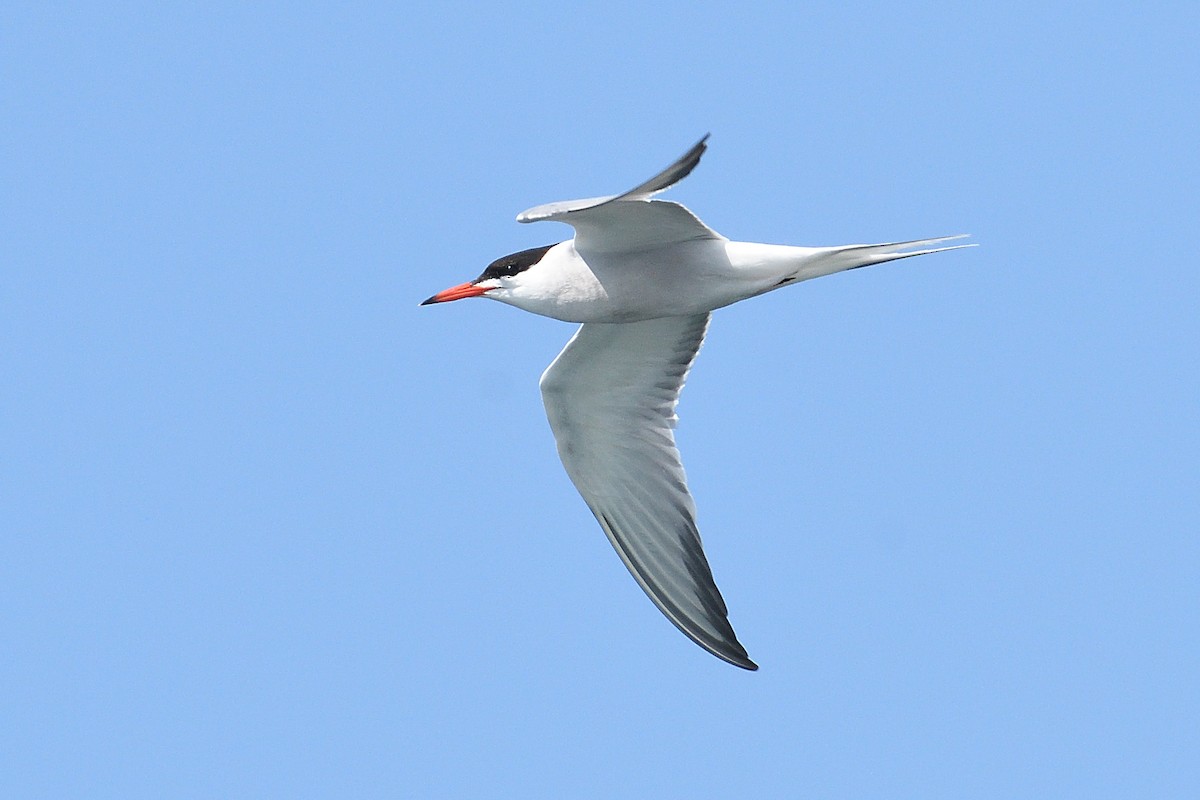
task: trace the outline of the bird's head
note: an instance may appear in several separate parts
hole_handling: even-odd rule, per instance
[[[527,271],[540,261],[553,244],[507,255],[491,263],[478,278],[446,289],[426,299],[421,305],[439,303],[472,297],[483,296],[502,301],[509,301],[527,276]]]

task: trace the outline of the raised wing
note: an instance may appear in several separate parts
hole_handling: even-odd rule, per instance
[[[580,252],[625,252],[658,245],[671,244],[700,239],[717,239],[724,238],[709,228],[687,209],[679,203],[649,200],[656,194],[668,188],[690,174],[707,148],[707,133],[691,149],[663,171],[629,191],[616,195],[555,202],[534,207],[519,214],[516,221],[525,223],[547,220],[566,222],[576,228],[575,244]]]
[[[622,194],[575,200],[561,201],[540,205],[525,211],[518,215],[517,222],[526,223],[550,219],[562,219],[565,214],[589,209],[618,200],[645,200],[677,183],[689,174],[699,162],[707,147],[708,133],[673,164],[650,179]]]
[[[712,654],[745,669],[757,669],[738,640],[727,618],[727,610],[705,558],[695,520],[695,510],[673,435],[677,399],[706,332],[709,314],[619,324],[585,323],[542,376],[541,387],[549,420],[565,469],[631,573],[654,603],[681,631]]]

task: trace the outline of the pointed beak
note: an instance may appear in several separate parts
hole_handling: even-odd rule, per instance
[[[423,301],[420,305],[426,305],[452,301],[471,297],[482,296],[488,289],[479,287],[473,282],[467,282],[449,288],[434,295]]]

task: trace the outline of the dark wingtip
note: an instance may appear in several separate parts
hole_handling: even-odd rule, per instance
[[[757,671],[760,667],[748,657],[743,649],[741,654],[736,656],[730,655],[719,654],[721,658],[738,667],[751,671]]]
[[[423,306],[437,303],[436,294],[419,303],[420,306]]]
[[[692,146],[679,160],[674,167],[677,171],[677,175],[673,177],[671,186],[689,175],[699,163],[701,158],[707,150],[707,142],[711,134],[707,133]]]

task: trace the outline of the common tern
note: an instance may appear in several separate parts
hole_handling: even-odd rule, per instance
[[[517,222],[559,221],[574,227],[573,239],[508,255],[491,263],[479,277],[432,295],[422,305],[482,296],[555,319],[583,324],[542,375],[539,387],[564,468],[631,574],[664,615],[688,637],[718,658],[748,670],[758,669],[736,637],[701,545],[693,500],[673,435],[679,394],[703,341],[713,310],[804,280],[889,261],[973,245],[934,246],[966,235],[867,245],[804,247],[732,241],[710,229],[681,203],[651,199],[690,174],[707,148],[707,135],[667,168],[623,194],[543,204],[519,214]]]

